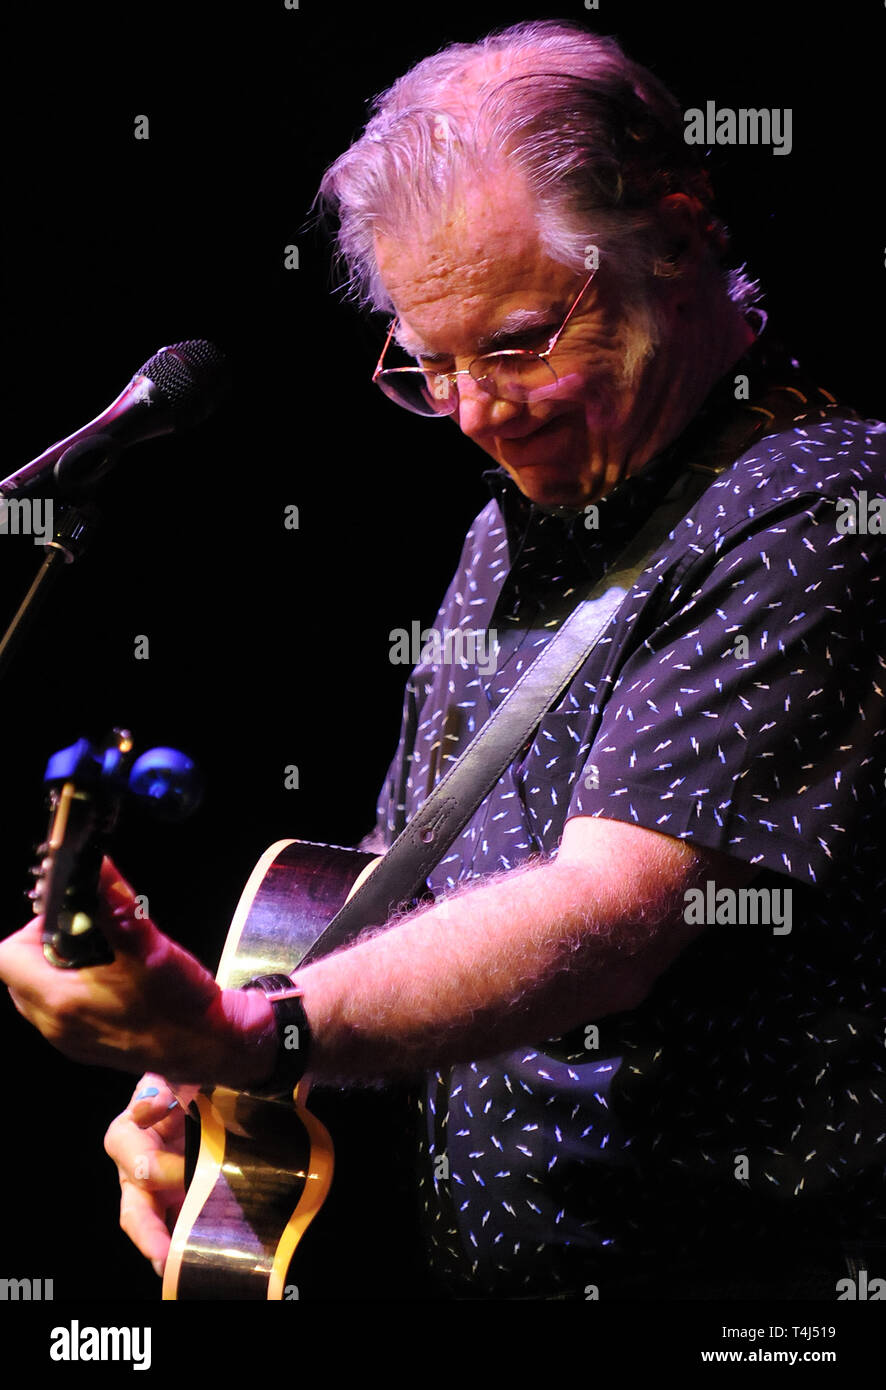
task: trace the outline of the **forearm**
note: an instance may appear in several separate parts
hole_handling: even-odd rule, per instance
[[[652,976],[654,924],[625,915],[631,894],[601,881],[600,873],[555,862],[514,871],[458,894],[345,951],[296,972],[313,1037],[309,1072],[321,1081],[367,1080],[476,1058],[557,1035],[582,1022],[635,1006],[645,993]],[[652,917],[666,915],[664,904],[657,903]]]
[[[589,1020],[636,1006],[658,974],[699,929],[682,922],[682,890],[701,869],[693,852],[684,843],[635,827],[578,816],[567,822],[556,861],[510,871],[471,887],[332,957],[296,972],[313,1038],[307,1069],[316,1079],[356,1081],[409,1073],[544,1040]],[[103,906],[100,927],[115,954],[112,963],[79,972],[56,971],[43,957],[40,917],[0,944],[0,977],[9,987],[13,1003],[55,1046],[77,1061],[137,1071],[153,1070],[177,1082],[247,1089],[273,1076],[279,1046],[273,1007],[259,990],[220,989],[200,962],[136,911],[137,896],[108,859],[102,865]]]

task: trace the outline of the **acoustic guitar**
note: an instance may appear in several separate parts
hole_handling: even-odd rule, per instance
[[[333,1146],[326,1128],[306,1109],[310,1078],[304,1077],[289,1100],[272,1100],[223,1087],[176,1089],[186,1113],[199,1113],[200,1146],[174,1230],[163,1282],[163,1300],[276,1300],[299,1297],[287,1275],[296,1247],[327,1196],[333,1172]],[[172,749],[155,749],[135,761],[130,733],[116,729],[100,749],[84,740],[52,756],[45,772],[52,812],[30,895],[34,913],[42,913],[44,954],[56,968],[84,968],[114,959],[96,924],[101,859],[123,802],[133,797],[161,807],[167,819],[192,811],[200,796],[194,764]],[[257,975],[291,972],[380,859],[366,851],[281,839],[262,854],[243,891],[226,940],[216,978],[221,988],[238,988]]]
[[[221,1087],[196,1094],[201,1130],[199,1156],[173,1235],[163,1283],[163,1299],[278,1299],[298,1297],[297,1286],[286,1278],[296,1247],[327,1196],[333,1172],[333,1145],[327,1130],[306,1108],[310,1079],[306,1076],[294,1090],[292,1102],[273,1101]],[[364,851],[284,839],[268,847],[251,874],[234,915],[216,977],[222,988],[238,988],[257,975],[292,972],[323,929],[380,860]]]

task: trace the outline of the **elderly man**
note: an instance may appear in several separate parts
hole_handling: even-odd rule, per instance
[[[692,467],[709,469],[711,484],[658,552],[574,680],[428,879],[437,902],[296,975],[311,1036],[308,1070],[315,1081],[340,1083],[424,1073],[421,1180],[431,1263],[442,1289],[461,1297],[710,1296],[752,1292],[833,1297],[855,1242],[871,1236],[885,1098],[882,1055],[882,937],[876,938],[875,817],[883,784],[882,693],[877,680],[876,537],[836,527],[837,501],[882,489],[882,432],[816,388],[770,337],[746,277],[722,266],[727,240],[673,98],[613,42],[566,24],[527,24],[425,60],[380,98],[365,132],[325,176],[323,198],[339,216],[339,246],[355,297],[394,317],[374,378],[392,400],[426,417],[447,416],[491,458],[491,501],[473,525],[434,629],[495,633],[496,668],[423,658],[408,684],[402,734],[368,845],[387,847],[585,592]],[[107,924],[117,961],[76,975],[51,971],[32,925],[0,947],[0,970],[19,1009],[70,1056],[192,1083],[261,1084],[281,1065],[273,1009],[260,992],[221,991],[193,958],[132,912],[132,890],[106,865]],[[160,1080],[112,1126],[107,1145],[121,1168],[124,1228],[159,1268],[167,1254],[166,1190],[179,1182],[178,1124]],[[138,1156],[159,1154],[151,1179],[136,1176]]]

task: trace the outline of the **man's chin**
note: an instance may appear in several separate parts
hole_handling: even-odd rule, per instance
[[[599,495],[600,487],[598,481],[569,475],[565,469],[561,471],[548,464],[518,467],[504,464],[505,469],[525,496],[541,508],[567,508],[579,512]]]

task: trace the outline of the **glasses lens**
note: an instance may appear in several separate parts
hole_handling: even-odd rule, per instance
[[[455,386],[447,377],[423,372],[420,368],[394,368],[383,370],[376,378],[377,385],[393,401],[411,412],[426,416],[445,416],[453,413],[457,405],[457,394]]]
[[[512,350],[478,357],[470,365],[470,374],[480,387],[494,397],[512,401],[535,401],[551,395],[558,384],[557,375],[544,359],[529,351]]]

